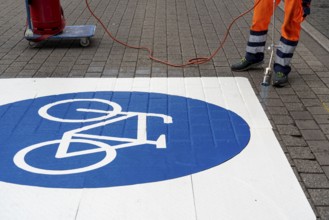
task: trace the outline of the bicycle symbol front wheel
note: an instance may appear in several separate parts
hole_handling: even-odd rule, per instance
[[[55,140],[43,142],[27,147],[23,149],[16,153],[14,157],[14,162],[16,165],[18,167],[29,172],[40,174],[53,175],[59,175],[72,174],[81,173],[97,169],[102,167],[108,164],[115,159],[117,154],[115,149],[111,147],[107,144],[102,142],[92,140],[80,139],[73,139],[69,142],[74,143],[81,143],[93,145],[101,148],[106,154],[104,158],[100,161],[94,164],[84,167],[72,169],[62,170],[51,170],[43,169],[32,166],[27,163],[25,159],[27,154],[37,149],[45,147],[51,145],[58,144],[63,140]]]
[[[121,106],[114,102],[102,99],[98,99],[94,98],[96,99],[70,99],[57,101],[53,103],[48,104],[40,108],[38,112],[40,116],[49,120],[58,122],[71,123],[78,123],[93,122],[98,121],[105,120],[114,116],[115,116],[120,113],[122,109]],[[100,111],[92,109],[86,109],[80,110],[82,112],[99,112],[100,116],[97,116],[89,118],[84,118],[78,119],[62,117],[52,115],[49,110],[57,106],[60,106],[64,104],[79,104],[77,103],[84,104],[82,103],[89,104],[100,104],[105,105],[113,109],[109,110],[103,111]],[[76,113],[79,112],[79,107],[75,111]]]

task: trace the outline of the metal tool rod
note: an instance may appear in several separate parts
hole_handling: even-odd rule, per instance
[[[32,26],[30,13],[29,0],[25,0],[26,8],[27,15],[28,29],[32,29]]]
[[[275,16],[276,0],[273,0],[273,6],[272,23],[272,37],[271,44],[268,49],[271,49],[271,53],[269,62],[268,66],[265,70],[263,81],[263,82],[260,84],[264,86],[268,86],[272,83],[270,83],[271,79],[272,71],[271,67],[274,54],[275,46],[274,42],[275,38]]]

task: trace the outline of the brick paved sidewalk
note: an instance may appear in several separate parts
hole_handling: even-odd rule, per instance
[[[329,38],[329,2],[325,0],[313,0],[311,4],[311,17],[310,15],[308,19],[307,17],[308,22],[312,24],[313,27],[317,29],[317,30],[328,38]]]
[[[81,48],[78,41],[45,42],[42,46],[31,48],[23,37],[25,22],[25,7],[22,1],[14,0],[8,1],[0,0],[0,78],[31,77],[142,77],[215,76],[243,76],[249,79],[267,114],[284,151],[319,219],[329,219],[329,66],[320,56],[329,56],[321,47],[304,33],[292,62],[292,72],[289,86],[279,89],[270,87],[266,99],[261,94],[260,82],[263,76],[263,69],[241,73],[231,72],[229,65],[244,56],[251,13],[239,20],[233,27],[223,50],[208,64],[186,68],[173,68],[149,61],[145,52],[125,48],[109,39],[99,25],[89,48]],[[163,0],[93,0],[90,5],[117,37],[132,44],[152,47],[156,57],[179,63],[195,57],[209,55],[218,45],[230,21],[248,8],[252,7],[252,1],[228,0]],[[74,0],[63,0],[62,5],[69,25],[88,24],[95,24],[95,20],[91,17],[82,1]],[[283,12],[278,12],[278,19],[276,31],[278,37]]]

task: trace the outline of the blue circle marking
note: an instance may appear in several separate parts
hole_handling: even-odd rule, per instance
[[[248,145],[250,138],[250,129],[246,121],[232,111],[203,101],[179,96],[156,93],[134,92],[82,92],[49,96],[15,102],[0,106],[0,181],[25,185],[59,188],[91,188],[120,186],[161,181],[181,177],[206,170],[223,163],[237,155]]]

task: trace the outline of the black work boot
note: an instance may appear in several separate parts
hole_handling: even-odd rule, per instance
[[[240,62],[232,65],[231,68],[232,71],[244,71],[249,69],[256,68],[260,66],[264,63],[263,60],[258,62],[252,62],[245,59],[247,58],[242,58]]]
[[[284,87],[288,82],[288,75],[283,74],[285,73],[280,72],[276,72],[273,77],[272,84],[275,87]]]

